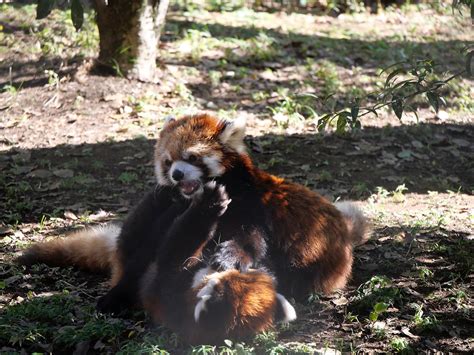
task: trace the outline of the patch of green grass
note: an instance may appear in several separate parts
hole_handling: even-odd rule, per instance
[[[369,319],[373,322],[377,321],[380,315],[386,312],[389,306],[389,304],[384,302],[378,302],[373,306],[373,310],[371,311],[369,315]]]
[[[259,32],[257,36],[248,40],[245,48],[245,55],[249,57],[249,59],[254,60],[264,61],[273,60],[279,53],[277,46],[277,40],[273,37],[264,32]]]
[[[0,341],[11,346],[22,346],[32,350],[39,349],[38,344],[51,344],[53,349],[56,347],[73,349],[75,345],[82,341],[100,341],[105,344],[114,346],[128,327],[127,323],[121,320],[97,315],[94,310],[94,305],[88,303],[84,304],[84,300],[72,295],[66,292],[49,296],[37,297],[30,293],[28,298],[19,303],[5,307],[0,318]]]
[[[361,315],[368,314],[368,318],[373,322],[377,320],[388,308],[389,306],[398,304],[398,305],[402,303],[402,294],[399,288],[392,286],[391,282],[386,276],[373,276],[371,279],[363,284],[358,288],[356,297],[350,306],[351,312],[357,315]]]
[[[165,328],[160,327],[157,329],[153,329],[152,333],[147,332],[142,335],[137,337],[132,340],[126,341],[121,347],[118,354],[158,354],[162,355],[169,354],[174,349],[181,347],[178,336]]]
[[[104,168],[105,164],[104,162],[100,160],[94,159],[91,163],[91,167],[96,170],[102,170]]]
[[[190,352],[191,354],[204,355],[231,355],[252,354],[256,354],[254,348],[249,346],[244,343],[236,342],[229,340],[224,340],[225,345],[220,346],[210,345],[199,345],[191,347]]]
[[[309,119],[314,119],[318,116],[316,112],[313,108],[313,104],[314,96],[310,94],[292,95],[288,94],[289,90],[285,90],[281,89],[279,94],[283,97],[278,104],[269,108],[278,127],[285,128],[291,127],[299,124]]]
[[[408,191],[408,188],[404,184],[397,186],[395,190],[392,195],[393,197],[394,202],[400,203],[405,201],[405,199],[404,192]]]
[[[416,328],[419,332],[427,331],[436,329],[439,323],[439,322],[434,315],[432,316],[424,316],[423,305],[414,304],[411,306],[415,309],[415,313],[413,317],[413,322]]]
[[[448,300],[456,305],[458,309],[462,309],[466,307],[468,304],[468,295],[465,290],[461,289],[457,289],[459,290],[453,290],[451,296],[448,297]]]
[[[463,278],[467,277],[474,267],[474,250],[472,241],[460,238],[452,244],[447,244],[433,243],[430,247],[430,251],[438,254],[442,256],[447,260],[455,265],[456,273],[458,273],[459,277]]]
[[[395,338],[390,342],[390,346],[391,350],[397,353],[402,354],[414,354],[413,350],[410,346],[407,340],[403,338]]]
[[[85,324],[80,327],[73,325],[67,325],[60,328],[54,338],[54,342],[65,346],[70,347],[83,341],[89,341],[92,339],[100,339],[107,343],[113,343],[119,340],[123,333],[127,328],[121,319],[112,319],[101,316],[95,316],[88,320]]]
[[[90,175],[88,174],[81,173],[77,175],[70,178],[67,178],[63,179],[61,184],[62,188],[67,189],[73,189],[78,187],[82,187],[90,185],[96,182],[97,180]]]
[[[34,32],[39,41],[41,46],[41,52],[45,55],[54,55],[63,56],[72,49],[79,49],[80,54],[86,56],[91,56],[95,54],[98,48],[99,42],[98,30],[95,24],[93,12],[85,13],[84,24],[80,31],[75,30],[70,17],[70,10],[63,11],[59,10],[54,10],[43,22],[47,22],[51,21],[57,25],[53,26],[45,26]]]
[[[95,15],[93,11],[87,11],[84,15],[85,19],[83,27],[79,32],[75,30],[70,17],[70,10],[55,9],[47,18],[40,20],[36,20],[36,4],[19,6],[3,5],[1,10],[2,20],[17,27],[34,38],[36,41],[21,41],[15,40],[15,33],[4,33],[0,31],[0,41],[3,46],[28,54],[41,54],[49,56],[67,56],[77,54],[83,56],[91,56],[96,55],[99,45],[99,39],[98,30],[94,18]]]
[[[429,268],[423,266],[418,269],[418,274],[419,278],[423,281],[428,281],[432,279],[434,274]]]
[[[134,183],[138,181],[138,176],[136,173],[132,172],[124,172],[119,175],[118,179],[121,183],[126,184],[130,184]]]
[[[246,5],[244,0],[209,0],[207,1],[206,2],[206,8],[210,11],[224,12],[225,11],[234,11],[242,8]]]
[[[213,38],[209,31],[204,29],[205,30],[195,29],[192,28],[185,31],[185,33],[178,46],[183,54],[188,54],[191,59],[195,62],[200,61],[205,51],[215,48],[219,43],[219,41]]]
[[[332,62],[328,60],[321,60],[318,64],[316,70],[314,74],[318,81],[318,88],[320,91],[321,96],[325,97],[326,96],[336,93],[340,90],[342,83],[339,77],[339,74],[336,65]]]
[[[7,181],[5,176],[0,176],[0,190],[4,191],[4,196],[2,196],[1,201],[3,204],[3,214],[1,218],[3,222],[8,224],[19,223],[24,215],[30,212],[34,207],[34,203],[30,200],[25,198],[28,194],[32,192],[33,188],[29,182],[23,180]]]
[[[21,303],[6,307],[2,313],[0,327],[0,338],[3,344],[18,345],[28,344],[33,345],[37,343],[46,341],[54,336],[55,332],[55,326],[70,323],[73,317],[72,313],[74,306],[74,300],[67,295],[55,295],[51,297],[32,298],[26,300]]]
[[[370,194],[370,190],[366,183],[364,182],[354,182],[353,186],[351,190],[351,194],[352,192],[357,198],[361,198],[362,197]]]
[[[4,92],[8,93],[13,96],[17,95],[21,88],[21,86],[18,86],[18,87],[12,84],[7,84],[3,86],[1,91]]]

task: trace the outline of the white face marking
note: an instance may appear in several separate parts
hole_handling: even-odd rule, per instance
[[[205,163],[209,170],[210,174],[211,177],[215,177],[220,176],[225,172],[225,170],[221,163],[221,159],[219,155],[215,154],[211,154],[211,155],[203,157],[203,162]]]
[[[156,161],[155,164],[155,175],[159,184],[162,185],[168,185],[169,183],[165,177],[164,178],[162,166],[160,161]]]
[[[164,176],[162,164],[160,159],[161,157],[155,161],[154,171],[155,169],[155,175],[159,184],[162,185],[169,185],[170,183],[168,179],[166,179],[165,174]],[[163,152],[163,156],[167,159],[171,160],[171,157],[168,151]]]
[[[284,296],[278,293],[276,294],[277,298],[281,305],[283,310],[284,316],[283,320],[282,321],[286,323],[290,322],[296,319],[297,317],[296,312],[293,306],[288,302]]]
[[[183,180],[198,180],[200,179],[202,175],[202,171],[197,167],[193,165],[183,161],[177,161],[172,164],[172,165],[169,171],[169,175],[171,180],[175,183],[178,183],[172,177],[173,173],[175,170],[179,170],[183,172],[184,176]]]

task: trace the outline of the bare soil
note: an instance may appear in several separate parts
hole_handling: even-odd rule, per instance
[[[2,7],[0,14],[0,158],[0,312],[13,323],[0,322],[0,351],[107,352],[158,351],[149,344],[148,335],[154,334],[161,350],[177,353],[205,351],[187,346],[163,328],[153,329],[140,312],[121,319],[92,316],[95,299],[106,291],[106,277],[42,266],[27,270],[11,263],[14,255],[26,245],[88,225],[122,218],[154,182],[152,162],[153,145],[165,115],[208,109],[224,117],[246,116],[248,120],[248,148],[257,165],[271,172],[310,187],[331,199],[356,199],[372,220],[374,232],[370,241],[357,249],[353,277],[347,288],[331,296],[313,295],[306,303],[296,305],[299,320],[241,345],[248,352],[312,353],[329,349],[345,352],[440,352],[471,353],[474,348],[473,287],[474,147],[473,80],[463,76],[446,90],[449,104],[438,117],[425,104],[419,103],[419,122],[409,115],[400,121],[389,111],[364,119],[362,130],[339,135],[332,132],[317,133],[314,121],[292,121],[283,104],[289,93],[328,88],[338,90],[339,105],[354,87],[374,88],[381,79],[375,74],[401,52],[432,55],[441,59],[441,70],[454,71],[464,63],[451,53],[474,40],[465,20],[431,10],[394,10],[377,15],[310,16],[245,12],[227,13],[191,12],[170,14],[160,51],[161,83],[142,83],[89,71],[98,41],[92,25],[84,33],[69,35],[72,26],[60,11],[47,20],[34,21],[34,7]],[[68,310],[66,319],[35,313],[38,299],[52,307],[57,302]],[[262,34],[272,37],[267,48],[256,45],[266,41]],[[289,118],[283,124],[275,118],[278,112]],[[89,324],[99,327],[101,331],[87,331]],[[370,313],[383,308],[376,316]]]

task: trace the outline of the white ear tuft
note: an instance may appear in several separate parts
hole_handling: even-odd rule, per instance
[[[246,118],[240,117],[232,121],[225,121],[225,126],[219,136],[221,143],[233,149],[239,153],[244,153],[246,149],[244,142],[246,125]]]
[[[176,118],[174,116],[170,115],[169,115],[164,118],[164,122],[163,127],[165,127],[171,122],[176,121]]]

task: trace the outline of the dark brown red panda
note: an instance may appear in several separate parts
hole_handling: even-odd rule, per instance
[[[148,194],[124,223],[114,249],[103,241],[118,233],[96,234],[92,239],[80,234],[75,242],[66,240],[36,245],[24,254],[23,262],[47,261],[51,264],[73,263],[82,267],[104,266],[104,260],[111,263],[113,288],[99,302],[99,309],[106,311],[120,310],[140,301],[155,319],[168,325],[193,341],[222,339],[226,337],[243,336],[268,328],[279,314],[288,320],[295,319],[294,310],[282,295],[300,299],[315,291],[328,293],[345,285],[351,273],[353,246],[367,239],[367,225],[361,212],[350,203],[335,205],[309,189],[269,174],[255,167],[246,153],[244,144],[245,126],[242,121],[230,122],[204,114],[169,120],[161,132],[155,149],[155,169],[159,185],[155,191]],[[226,202],[225,214],[211,216],[215,199]],[[88,245],[95,242],[104,252],[103,256]],[[218,188],[211,189],[208,184],[213,181]]]
[[[228,338],[239,338],[252,335],[271,326],[276,319],[289,321],[295,318],[294,309],[283,296],[276,293],[274,279],[264,270],[247,270],[246,274],[235,270],[217,272],[198,256],[213,236],[220,218],[225,212],[230,202],[223,186],[210,182],[202,186],[202,192],[191,199],[175,199],[171,188],[165,186],[146,196],[125,222],[121,230],[116,226],[92,229],[85,233],[33,246],[23,254],[21,261],[28,264],[39,261],[55,265],[76,265],[91,270],[104,270],[109,262],[112,267],[111,290],[99,300],[98,307],[101,311],[117,312],[140,302],[156,321],[168,326],[191,342],[218,342]],[[149,226],[145,231],[138,230],[143,225]]]

